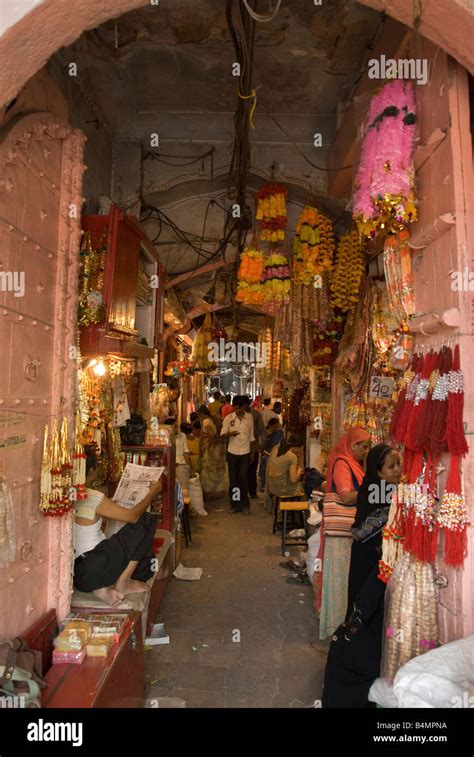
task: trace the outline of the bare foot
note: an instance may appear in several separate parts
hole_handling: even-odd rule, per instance
[[[116,590],[124,594],[137,593],[149,591],[149,588],[146,583],[132,579],[128,579],[122,582],[118,581],[115,586]]]
[[[91,592],[96,596],[101,599],[104,603],[111,607],[118,607],[122,602],[124,598],[124,594],[118,590],[114,588],[110,587],[104,587]]]

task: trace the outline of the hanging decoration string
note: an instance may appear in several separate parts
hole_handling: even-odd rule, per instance
[[[249,124],[251,129],[255,131],[255,128],[253,120],[253,116],[256,108],[257,102],[257,92],[254,87],[250,95],[242,95],[239,90],[238,94],[239,98],[243,100],[249,100],[253,98],[253,102],[251,108],[249,116]]]
[[[277,0],[275,8],[271,11],[269,16],[264,16],[255,12],[249,5],[247,0],[243,0],[245,8],[253,20],[259,22],[266,23],[272,21],[276,16],[280,8],[282,0]]]

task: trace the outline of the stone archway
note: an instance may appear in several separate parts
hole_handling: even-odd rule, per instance
[[[31,4],[25,0],[25,12],[19,20],[4,31],[0,39],[0,107],[5,105],[13,99],[24,84],[40,69],[58,49],[74,42],[83,32],[146,4],[141,0],[76,0],[72,11],[69,0],[41,0],[32,11]],[[474,74],[474,46],[464,44],[474,30],[474,7],[471,0],[432,0],[426,4],[419,28],[420,33],[442,48]],[[413,28],[413,0],[360,0],[361,4],[383,12],[408,26]],[[160,0],[154,0],[154,4],[158,6]]]

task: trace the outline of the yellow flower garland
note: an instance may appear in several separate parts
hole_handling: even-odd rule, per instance
[[[293,243],[293,278],[295,283],[307,285],[313,283],[315,275],[332,270],[334,250],[334,233],[332,223],[329,218],[315,208],[308,205],[303,209],[298,222]]]
[[[342,236],[338,245],[337,260],[331,286],[332,294],[332,305],[338,307],[341,311],[346,312],[354,308],[358,300],[366,263],[365,250],[365,240],[356,228]]]

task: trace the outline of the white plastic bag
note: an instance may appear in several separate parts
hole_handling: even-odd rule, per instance
[[[191,512],[203,516],[207,516],[208,514],[204,507],[203,491],[201,486],[199,474],[196,473],[189,481],[189,494],[191,502],[190,507]]]
[[[308,578],[312,582],[315,569],[315,561],[317,557],[319,551],[320,545],[320,537],[321,539],[320,529],[318,528],[316,532],[308,539],[308,549],[306,555],[306,566]]]
[[[393,688],[401,708],[415,707],[420,708],[474,708],[474,634],[466,638],[446,644],[406,663],[396,674]]]

